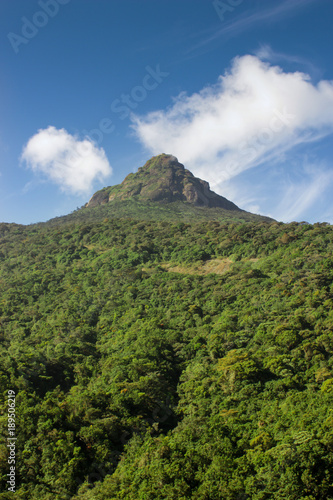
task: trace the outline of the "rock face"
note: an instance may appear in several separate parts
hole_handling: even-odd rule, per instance
[[[187,202],[197,206],[208,207],[218,207],[229,210],[240,210],[235,204],[210,190],[208,182],[197,178],[179,162],[173,155],[161,154],[150,159],[144,166],[139,168],[137,173],[132,173],[127,176],[121,184],[114,186],[105,188],[95,193],[87,204],[86,207],[93,207],[104,204],[114,200],[122,200],[133,197],[143,200],[155,201],[167,203],[178,201]]]

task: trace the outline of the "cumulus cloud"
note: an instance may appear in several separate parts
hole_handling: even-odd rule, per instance
[[[300,72],[286,73],[281,68],[262,61],[257,56],[245,55],[234,60],[230,71],[220,77],[215,85],[211,85],[190,96],[182,92],[168,109],[152,112],[144,116],[132,116],[133,126],[136,135],[145,147],[153,154],[165,152],[174,154],[194,173],[208,180],[215,187],[248,169],[264,163],[283,160],[290,149],[301,143],[318,140],[333,131],[333,82],[321,81],[316,85],[311,82],[309,76]]]
[[[34,172],[43,174],[63,190],[76,194],[85,194],[90,192],[93,186],[93,183],[96,179],[101,181],[111,174],[112,170],[106,157],[104,150],[98,147],[89,139],[80,140],[76,137],[70,134],[64,129],[57,129],[50,125],[48,128],[39,130],[37,134],[30,138],[23,150],[21,157]]]

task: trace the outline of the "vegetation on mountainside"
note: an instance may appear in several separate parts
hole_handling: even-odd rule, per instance
[[[224,222],[229,221],[272,221],[272,219],[240,210],[236,205],[225,198],[211,191],[207,182],[197,178],[189,171],[172,155],[161,154],[148,160],[144,166],[139,168],[137,172],[129,174],[122,183],[114,186],[106,187],[95,193],[87,204],[69,215],[48,221],[47,226],[72,222],[99,221],[103,218],[133,218],[137,220],[147,220],[195,222],[207,220]]]
[[[124,200],[117,200],[109,202],[105,205],[93,207],[82,207],[67,215],[54,218],[45,223],[39,223],[38,227],[48,226],[57,226],[65,224],[76,224],[97,223],[104,219],[132,219],[146,221],[174,222],[175,220],[179,222],[190,223],[201,221],[232,222],[274,222],[271,218],[254,214],[241,210],[236,211],[219,208],[215,208],[199,207],[189,203],[183,202],[173,202],[169,203],[159,202],[141,201],[134,196],[133,198]]]
[[[0,499],[65,500],[157,499],[236,500],[333,500],[333,229],[327,224],[239,222],[199,222],[195,224],[108,219],[101,222],[75,222],[64,225],[17,226],[0,223],[0,430],[0,468],[1,492],[7,490],[7,390],[16,392],[18,484],[16,494],[0,493]]]

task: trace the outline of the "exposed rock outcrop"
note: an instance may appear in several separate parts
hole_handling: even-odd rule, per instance
[[[94,194],[86,206],[91,207],[102,205],[117,199],[122,200],[133,197],[138,199],[163,202],[168,203],[176,201],[181,201],[190,203],[197,206],[214,207],[218,207],[229,210],[240,210],[236,205],[225,198],[210,190],[209,183],[196,177],[179,162],[177,158],[172,155],[162,154],[149,159],[144,166],[139,168],[137,173],[132,173],[127,176],[121,184],[102,189]]]

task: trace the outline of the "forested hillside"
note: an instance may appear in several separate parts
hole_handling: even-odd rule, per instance
[[[82,221],[36,226],[0,225],[0,332],[1,436],[0,447],[1,499],[64,500],[158,500],[216,500],[333,500],[333,230],[328,224],[245,222],[205,222],[191,223],[110,218],[93,222]],[[7,390],[15,391],[17,424],[17,493],[7,492]]]

